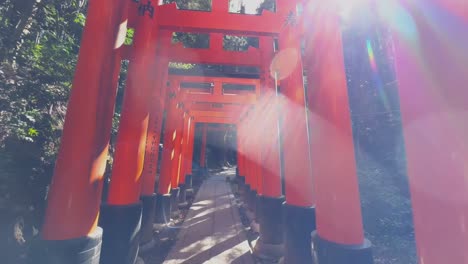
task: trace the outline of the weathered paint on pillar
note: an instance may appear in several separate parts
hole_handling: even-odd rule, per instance
[[[468,233],[466,229],[468,222],[468,187],[467,183],[468,167],[468,85],[468,54],[466,48],[468,44],[468,6],[465,1],[401,1],[390,9],[380,11],[392,14],[388,19],[399,18],[404,20],[391,20],[387,21],[391,27],[395,46],[395,60],[399,91],[408,173],[413,210],[418,259],[418,263],[430,264],[447,263],[468,263]]]
[[[142,173],[142,195],[152,195],[155,191],[155,185],[159,155],[159,146],[161,138],[163,114],[165,105],[166,92],[167,88],[166,86],[168,75],[168,60],[166,53],[171,43],[172,32],[162,31],[160,34],[158,50],[158,55],[156,59],[157,66],[157,70],[153,81],[154,85],[152,93],[153,93],[149,104],[150,110],[150,116],[146,144],[146,148],[143,172]]]
[[[149,14],[139,16],[138,24],[135,31],[131,61],[129,67],[129,73],[122,106],[122,111],[116,145],[116,149],[110,185],[109,187],[108,204],[115,205],[121,205],[134,204],[139,201],[141,190],[141,175],[143,168],[144,159],[149,116],[149,100],[153,86],[152,79],[156,66],[154,59],[156,55],[158,32],[155,21]]]
[[[44,224],[42,228],[42,238],[48,240],[63,240],[83,237],[96,231],[99,214],[102,189],[102,181],[106,165],[115,100],[118,75],[120,71],[120,57],[116,51],[123,43],[123,38],[126,32],[126,1],[90,0],[88,9],[86,22],[83,32],[79,55],[67,110],[60,148],[52,181],[48,195]]]
[[[308,43],[306,47],[308,70],[308,94],[309,119],[311,130],[310,137],[311,167],[314,178],[316,202],[316,221],[318,235],[322,238],[338,244],[351,245],[360,245],[364,243],[364,239],[354,146],[343,53],[340,23],[338,15],[330,9],[317,9],[313,16],[316,26],[312,32],[308,32]]]
[[[313,186],[310,164],[307,120],[305,104],[305,98],[302,72],[303,72],[301,57],[301,47],[299,37],[294,26],[286,26],[279,37],[279,44],[280,52],[276,55],[273,70],[277,71],[281,82],[281,93],[280,104],[283,122],[281,130],[283,138],[283,151],[285,182],[286,202],[291,205],[309,207],[314,205]]]

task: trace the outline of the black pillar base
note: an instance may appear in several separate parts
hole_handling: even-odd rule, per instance
[[[283,203],[284,243],[284,263],[292,264],[313,263],[313,260],[311,248],[311,240],[310,233],[316,229],[315,214],[315,207],[302,207],[290,205],[286,203]]]
[[[283,228],[282,217],[279,215],[282,211],[282,205],[284,201],[284,197],[276,197],[258,196],[259,204],[258,213],[258,219],[260,226],[259,238],[254,247],[253,251],[256,256],[262,259],[276,261],[284,255],[283,240]]]
[[[240,186],[241,186],[245,185],[245,177],[241,176],[237,176],[236,179],[237,184]]]
[[[105,204],[101,206],[101,210],[99,224],[103,229],[103,240],[100,264],[133,264],[135,261],[139,251],[140,233],[142,214],[142,206],[141,202],[136,204],[128,205],[113,205]]]
[[[245,184],[245,178],[238,175],[235,178],[235,180],[233,182],[236,187],[237,194],[241,195]]]
[[[362,245],[348,245],[338,244],[324,239],[320,237],[315,230],[312,234],[313,249],[318,262],[318,263],[323,264],[373,264],[372,245],[370,241],[366,239]]]
[[[30,256],[34,264],[64,264],[62,263],[71,264],[99,264],[100,259],[103,230],[99,226],[94,232],[85,237],[66,240],[40,240],[34,243],[31,247]]]
[[[248,195],[247,205],[250,211],[252,211],[254,214],[255,216],[256,207],[256,203],[257,191],[251,189]]]
[[[171,210],[171,195],[169,194],[157,194],[155,219],[155,223],[160,224],[166,224],[170,222],[171,220],[170,214]]]
[[[280,214],[282,213],[282,208],[284,200],[284,197],[275,197],[260,196],[261,202],[259,222],[260,226],[260,235],[264,243],[269,244],[283,244],[283,219]]]
[[[189,199],[194,197],[193,181],[193,177],[192,174],[188,174],[185,179],[186,191],[186,197],[189,198]]]
[[[180,188],[179,187],[171,189],[170,193],[171,197],[171,212],[175,212],[178,211],[178,201],[180,192]]]
[[[179,209],[184,208],[186,208],[188,205],[186,194],[186,184],[180,184],[179,186],[180,190],[178,200],[178,207]]]
[[[198,186],[202,183],[202,170],[203,169],[199,168],[198,169],[193,171],[192,178],[192,182]]]
[[[241,190],[241,196],[242,200],[246,205],[248,202],[248,198],[251,190],[249,185],[247,184],[245,184]]]
[[[204,167],[206,168],[201,168],[202,175],[202,179],[205,180],[207,177],[208,179],[209,173],[208,168]]]
[[[263,200],[262,199],[262,195],[256,194],[255,201],[255,221],[259,223],[260,223],[261,213],[261,209]]]
[[[141,196],[140,199],[142,203],[142,210],[141,233],[140,245],[151,243],[153,240],[153,225],[155,216],[157,195],[153,194],[149,196]]]

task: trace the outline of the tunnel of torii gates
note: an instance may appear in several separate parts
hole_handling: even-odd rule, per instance
[[[272,258],[284,257],[284,263],[312,263],[312,253],[319,263],[372,263],[371,243],[364,237],[340,26],[338,13],[339,1],[277,1],[276,13],[265,11],[259,16],[228,13],[228,0],[214,0],[210,12],[178,10],[174,4],[164,4],[145,0],[90,0],[58,158],[48,197],[48,202],[37,259],[47,263],[133,263],[140,244],[151,242],[152,223],[166,223],[178,203],[183,204],[192,186],[192,165],[196,123],[203,124],[201,156],[205,156],[207,124],[232,124],[237,134],[237,182],[245,201],[256,213],[260,228],[260,238],[254,250],[255,254]],[[466,36],[467,12],[447,13],[436,30],[415,4],[405,4],[405,9],[412,18],[419,40],[415,45],[404,30],[392,30],[405,144],[419,262],[425,264],[468,263],[467,201],[466,167],[468,156],[467,126],[468,89],[462,89],[468,82],[467,66],[457,63],[468,43]],[[220,64],[258,67],[261,77],[253,79],[172,75],[168,73],[168,62]],[[100,203],[120,66],[123,58],[130,61],[107,201]],[[176,32],[210,33],[210,49],[190,49],[171,42],[172,34]],[[223,35],[259,36],[259,47],[243,52],[223,50]],[[155,189],[160,134],[164,135],[159,179]],[[132,45],[122,45],[127,27],[134,28],[135,33]],[[436,0],[423,4],[444,7],[446,1]],[[303,68],[307,69],[307,93],[303,84]],[[466,10],[466,6],[448,1],[458,10]],[[161,131],[164,111],[166,115],[165,129]],[[454,40],[449,51],[446,40]],[[193,83],[211,83],[210,87],[199,85]],[[250,89],[235,89],[231,87],[254,87]],[[300,53],[303,40],[305,55]],[[202,171],[206,166],[201,158]]]

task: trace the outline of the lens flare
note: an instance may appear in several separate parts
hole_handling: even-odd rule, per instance
[[[377,64],[376,64],[374,52],[372,46],[371,41],[368,39],[366,42],[367,51],[369,58],[372,69],[375,72],[377,72]]]
[[[385,92],[384,87],[377,63],[375,53],[372,45],[372,41],[368,38],[366,41],[366,47],[373,78],[374,79],[374,83],[377,90],[378,95],[380,98],[385,108],[385,109],[389,110],[390,106],[388,98],[386,93]]]

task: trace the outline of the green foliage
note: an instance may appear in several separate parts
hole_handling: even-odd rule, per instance
[[[176,63],[173,62],[169,63],[169,68],[176,69],[188,70],[193,69],[195,65],[194,64],[184,63]]]
[[[164,0],[164,4],[176,2],[178,8],[181,9],[191,10],[206,11],[210,11],[211,9],[211,0]]]
[[[134,29],[132,28],[128,28],[127,31],[126,37],[124,43],[124,45],[131,45],[133,41],[134,33]]]
[[[49,0],[6,0],[0,2],[0,214],[6,218],[19,216],[29,218],[29,223],[39,228],[45,206],[44,200],[48,184],[50,183],[63,125],[66,107],[79,48],[81,33],[85,20],[85,1],[73,0],[69,1]],[[0,247],[6,249],[3,244],[5,237],[0,237]],[[6,263],[18,263],[16,259],[7,259]],[[0,228],[9,225],[0,221]]]

